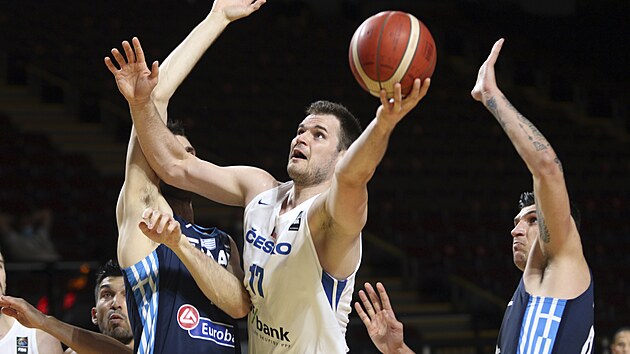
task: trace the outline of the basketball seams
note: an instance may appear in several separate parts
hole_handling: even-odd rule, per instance
[[[376,58],[375,59],[376,76],[377,82],[379,86],[379,92],[383,89],[383,85],[381,77],[380,62],[379,60],[381,49],[382,40],[384,31],[389,20],[396,12],[390,12],[384,20],[379,31],[377,43],[377,47],[375,53]]]
[[[369,18],[361,24],[351,39],[350,52],[350,64],[352,72],[361,87],[374,96],[379,97],[382,89],[386,89],[387,97],[392,97],[395,83],[401,82],[403,95],[408,94],[416,77],[423,79],[432,75],[436,65],[437,59],[435,42],[428,28],[412,14],[399,11],[385,11]]]
[[[364,26],[362,25],[357,31],[357,40],[352,42],[352,57],[353,63],[357,73],[360,77],[362,82],[367,88],[369,92],[373,94],[380,91],[380,87],[379,83],[370,78],[363,68],[362,63],[360,62],[358,46],[360,41],[358,39],[360,36]]]
[[[419,40],[421,33],[421,27],[419,21],[412,14],[405,14],[409,17],[410,32],[407,41],[407,45],[396,69],[391,77],[382,84],[387,88],[389,92],[393,92],[393,86],[398,82],[402,82],[402,80],[407,73],[416,54],[419,46]]]

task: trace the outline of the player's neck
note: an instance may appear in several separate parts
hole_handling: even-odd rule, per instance
[[[318,184],[320,185],[302,186],[294,185],[291,191],[288,196],[284,202],[282,207],[281,214],[287,212],[291,210],[305,201],[311,198],[316,195],[321,193],[328,188],[328,184]]]

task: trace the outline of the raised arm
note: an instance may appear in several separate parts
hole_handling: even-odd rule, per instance
[[[494,66],[504,41],[500,39],[495,43],[489,56],[479,70],[477,81],[471,93],[474,99],[481,102],[491,112],[503,129],[532,174],[540,234],[538,243],[544,256],[549,259],[562,255],[567,255],[574,259],[584,260],[580,239],[577,228],[570,214],[570,206],[561,163],[552,147],[540,131],[511,104],[498,87],[496,83]]]
[[[35,328],[48,334],[60,341],[77,352],[83,354],[116,353],[133,353],[132,349],[112,338],[103,334],[91,331],[68,324],[59,320],[54,317],[45,315],[21,298],[16,298],[8,296],[0,296],[0,306],[2,306],[2,314],[13,317],[24,326],[30,328]],[[40,352],[53,353],[62,353],[61,347],[57,341],[58,349],[53,347],[52,343],[49,340],[44,347],[40,347]]]
[[[117,220],[119,229],[118,258],[121,267],[128,268],[144,259],[164,241],[158,237],[147,237],[138,225],[146,208],[158,210],[172,219],[172,210],[159,191],[159,179],[150,167],[137,139],[134,127],[132,129],[127,155],[125,181],[119,197],[117,208]],[[249,297],[235,296],[235,294],[246,293],[242,284],[242,272],[234,271],[234,275],[188,243],[181,235],[179,240],[169,245],[193,275],[195,280],[206,296],[225,312],[235,317],[242,317],[249,309]],[[139,51],[138,62],[134,60],[127,63],[117,51],[113,51],[115,58],[121,66],[120,70],[115,68],[110,60],[106,58],[106,64],[114,74],[119,88],[127,98],[132,97],[137,100],[144,102],[149,106],[154,107],[150,100],[149,95],[157,80],[157,67],[155,63],[153,70],[149,70],[144,61],[141,51]],[[159,122],[173,140],[178,149],[185,150],[183,146],[168,130],[160,120]],[[135,58],[135,54],[127,42],[124,46],[128,58]],[[140,42],[134,39],[138,47]]]
[[[169,54],[160,67],[160,80],[153,93],[153,98],[161,118],[166,122],[167,116],[167,106],[170,99],[176,90],[206,51],[219,36],[230,22],[248,16],[260,8],[267,0],[260,0],[215,0],[208,16],[192,30],[190,34]]]
[[[127,41],[122,42],[126,58],[115,48],[111,53],[121,69],[115,66],[109,57],[105,58],[105,64],[115,77],[118,88],[128,102],[136,131],[145,156],[151,167],[163,181],[170,185],[197,193],[219,203],[237,206],[244,206],[257,194],[278,184],[274,178],[265,171],[255,168],[242,166],[222,167],[200,159],[188,153],[165,125],[155,105],[151,100],[151,94],[157,83],[159,74],[158,63],[154,62],[150,70],[147,66],[142,48],[138,39],[133,37],[133,49]]]
[[[314,237],[322,267],[331,275],[340,278],[345,278],[355,270],[359,255],[358,237],[367,220],[367,206],[368,198],[367,185],[386,152],[389,139],[395,127],[419,102],[426,94],[430,85],[430,79],[425,79],[424,84],[417,78],[411,92],[404,100],[402,97],[400,84],[396,84],[393,99],[387,100],[385,90],[381,92],[381,106],[377,109],[376,117],[345,153],[341,160],[336,166],[331,188],[317,199],[314,205],[314,217],[320,218],[315,224],[324,225],[321,232],[315,231],[320,237]]]
[[[238,253],[235,261],[231,255],[231,262],[229,266],[233,273],[224,268],[213,259],[191,245],[187,238],[182,236],[179,222],[173,219],[172,215],[148,208],[143,213],[143,218],[140,222],[139,227],[146,236],[157,242],[162,243],[171,249],[184,264],[203,293],[209,299],[230,316],[234,318],[241,318],[248,314],[250,307],[250,297],[243,285],[243,274],[239,265],[235,265],[234,261],[238,262]],[[232,242],[232,250],[236,249],[236,245]]]

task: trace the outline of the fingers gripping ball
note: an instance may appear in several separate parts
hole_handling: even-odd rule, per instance
[[[366,19],[355,32],[350,43],[349,54],[350,67],[355,78],[364,89],[376,97],[380,97],[380,89],[386,89],[388,99],[393,96],[394,86],[397,81],[401,83],[403,96],[407,95],[413,87],[414,78],[425,79],[433,74],[435,68],[437,55],[434,39],[426,26],[413,15],[398,11],[384,11]]]

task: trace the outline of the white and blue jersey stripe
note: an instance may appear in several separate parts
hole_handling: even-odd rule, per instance
[[[522,278],[520,283],[507,307],[499,334],[496,353],[508,354],[562,354],[566,353],[587,354],[592,353],[594,337],[594,295],[592,278],[588,289],[575,299],[562,299],[540,296],[532,296],[526,292]]]
[[[203,293],[196,284],[187,268],[169,248],[160,244],[154,251],[141,261],[124,270],[126,287],[132,291],[127,291],[127,304],[130,321],[134,337],[134,352],[141,354],[176,353],[210,353],[229,354],[240,353],[240,339],[236,321],[216,307]],[[215,228],[204,228],[188,223],[176,215],[175,219],[181,224],[182,233],[186,236],[190,243],[223,266],[227,266],[231,252],[230,237],[225,233]]]
[[[159,279],[158,275],[159,263],[156,250],[146,257],[146,258],[132,266],[124,270],[128,286],[132,291],[126,293],[133,296],[134,307],[140,312],[141,331],[137,354],[152,354],[158,309],[159,295]]]

